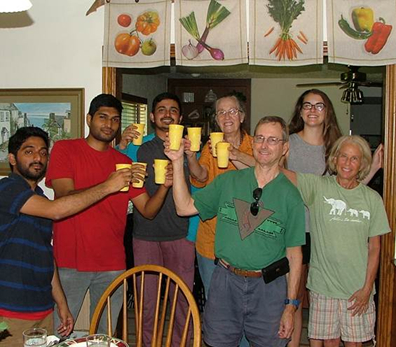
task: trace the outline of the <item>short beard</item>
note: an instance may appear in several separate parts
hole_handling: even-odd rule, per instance
[[[26,168],[21,167],[19,162],[17,162],[16,167],[17,165],[18,172],[26,179],[38,182],[45,176],[46,170],[46,165],[43,165],[42,163],[42,170],[38,172],[34,171],[34,172],[29,171],[29,168],[26,169]],[[35,162],[34,164],[30,164],[32,165],[36,164]]]

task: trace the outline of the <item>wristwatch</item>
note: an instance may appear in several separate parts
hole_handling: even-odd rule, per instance
[[[301,302],[299,301],[301,300],[295,299],[286,299],[284,302],[285,305],[292,305],[296,307],[297,310]]]

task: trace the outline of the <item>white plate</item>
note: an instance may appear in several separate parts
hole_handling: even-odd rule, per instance
[[[60,343],[61,344],[55,345],[58,347],[66,347],[70,346],[77,347],[86,347],[86,340],[83,336],[82,338],[72,339],[67,340]],[[112,338],[111,343],[111,347],[129,347],[128,344],[121,340],[114,338]]]

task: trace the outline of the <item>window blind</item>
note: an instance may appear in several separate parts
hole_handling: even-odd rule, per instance
[[[122,131],[132,123],[144,123],[145,125],[144,132],[143,136],[147,134],[147,104],[130,102],[123,101],[122,104],[123,108],[121,122],[121,129]]]

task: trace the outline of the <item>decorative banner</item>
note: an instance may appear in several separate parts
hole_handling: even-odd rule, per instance
[[[385,0],[377,1],[363,0],[359,1],[351,0],[327,0],[328,26],[328,58],[329,62],[334,63],[375,66],[392,64],[396,64],[396,36],[394,29],[396,22],[396,0]]]
[[[171,16],[171,0],[145,0],[138,3],[130,0],[113,0],[105,5],[105,31],[104,44],[103,65],[111,67],[148,68],[166,65],[170,66],[170,38]]]
[[[323,63],[323,4],[322,0],[250,0],[249,19],[250,19],[249,34],[249,64],[253,65],[292,66],[297,66]]]
[[[179,0],[174,3],[175,9],[175,53],[177,65],[192,66],[205,66],[214,65],[219,66],[243,64],[248,62],[246,23],[246,0]]]

